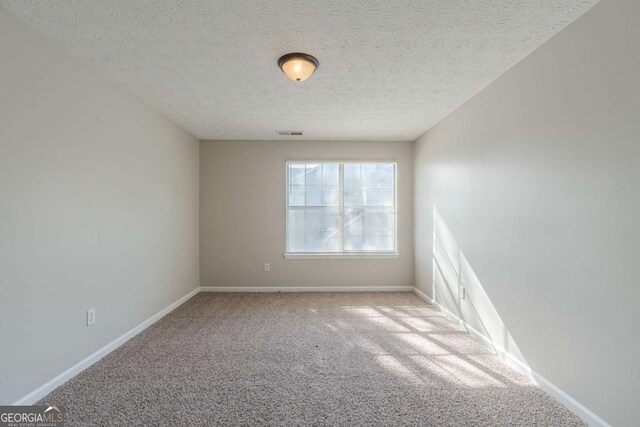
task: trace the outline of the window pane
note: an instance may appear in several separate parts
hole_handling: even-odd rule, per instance
[[[322,196],[322,206],[339,206],[339,188],[336,184],[336,186],[324,186]]]
[[[380,201],[379,192],[377,191],[373,188],[369,189],[367,189],[364,194],[365,204],[367,206],[378,206],[380,205]]]
[[[394,206],[395,201],[394,194],[393,190],[384,190],[379,192],[379,202],[381,206],[390,206],[388,207]]]
[[[362,198],[362,194],[360,191],[348,190],[345,189],[344,198],[344,205],[347,206],[362,206],[364,203]]]
[[[292,252],[304,252],[305,248],[305,237],[304,233],[305,227],[305,213],[304,209],[288,209],[287,216],[288,214],[287,223],[288,228],[287,239],[287,251]]]
[[[306,189],[306,206],[322,206],[322,186],[309,186],[309,185],[305,187]]]
[[[345,251],[359,251],[364,250],[364,223],[363,218],[364,212],[364,208],[354,208],[352,209],[345,209],[344,224],[344,247]]]
[[[395,202],[395,164],[345,164],[344,169],[344,206],[394,206]]]
[[[339,164],[323,164],[323,185],[328,186],[339,186]]]
[[[289,185],[305,185],[305,164],[289,164]]]
[[[344,166],[344,179],[346,187],[353,186],[359,187],[360,183],[360,170],[361,166],[360,164],[346,163]]]
[[[304,230],[305,228],[305,209],[293,209],[289,208],[288,211],[288,216],[287,221],[289,230],[293,231]]]
[[[341,252],[340,243],[340,239],[339,237],[335,237],[331,238],[327,237],[324,241],[323,252],[328,252],[337,253]]]
[[[288,193],[289,207],[287,213],[287,251],[300,253],[353,252],[395,251],[395,163],[344,163],[341,168],[340,163],[290,163],[288,169],[289,184]],[[343,205],[343,218],[340,214],[340,204]],[[341,194],[340,182],[343,186]]]
[[[345,251],[390,251],[394,250],[395,232],[395,216],[393,208],[377,208],[361,207],[359,208],[345,208],[345,214],[344,235]]]
[[[305,185],[309,186],[310,185],[317,186],[322,185],[322,164],[306,164],[306,180]]]
[[[289,186],[289,206],[305,206],[305,186]]]
[[[294,233],[289,233],[288,237],[287,248],[287,252],[305,252],[305,236],[304,231]]]
[[[377,165],[373,164],[361,164],[361,186],[364,191],[370,191],[368,192],[374,191],[376,187],[377,175]]]
[[[365,250],[374,251],[393,251],[394,247],[393,248],[394,235],[379,235],[375,234],[373,235],[365,235]]]
[[[381,164],[377,166],[379,168],[378,172],[379,182],[382,187],[389,190],[393,190],[395,183],[395,164]]]
[[[344,169],[344,206],[360,206],[364,205],[364,194],[361,181],[361,166],[358,164],[345,164]]]
[[[305,252],[332,252],[339,251],[340,242],[339,217],[339,210],[336,208],[306,208],[305,224],[306,226],[304,233],[306,243],[305,248]]]
[[[323,240],[322,252],[339,252],[341,244],[340,216],[338,208],[325,208],[323,211],[323,232],[322,236]]]

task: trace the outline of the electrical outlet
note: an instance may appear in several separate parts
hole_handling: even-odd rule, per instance
[[[270,272],[270,264],[268,263],[264,263],[264,271],[266,272]]]
[[[466,296],[466,289],[463,287],[461,287],[460,290],[460,298],[461,300],[465,300]]]
[[[90,326],[95,323],[96,319],[96,315],[95,308],[92,308],[87,310],[87,316],[86,320],[87,322],[87,326]]]

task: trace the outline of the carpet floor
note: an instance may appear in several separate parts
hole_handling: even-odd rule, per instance
[[[276,426],[584,426],[583,422],[526,378],[501,362],[496,356],[411,292],[373,293],[200,293],[167,316],[44,398],[40,403],[65,405],[67,413],[67,426],[83,425]]]

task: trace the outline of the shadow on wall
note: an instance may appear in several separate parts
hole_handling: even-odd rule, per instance
[[[504,359],[527,373],[531,373],[531,369],[505,324],[492,303],[484,288],[465,257],[449,228],[438,210],[434,206],[433,251],[433,295],[435,303],[443,307],[448,313],[462,320],[468,332],[484,341],[492,347],[494,351]]]

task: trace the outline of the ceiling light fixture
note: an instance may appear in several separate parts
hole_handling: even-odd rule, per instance
[[[318,60],[314,57],[308,54],[302,53],[289,53],[282,56],[278,59],[278,66],[288,78],[294,81],[304,81],[311,77],[319,66]]]

